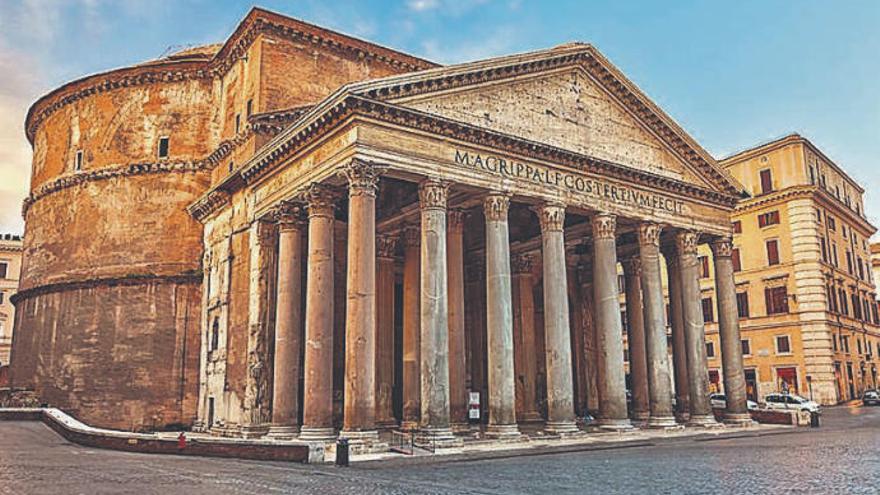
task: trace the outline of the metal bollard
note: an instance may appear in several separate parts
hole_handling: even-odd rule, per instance
[[[348,438],[338,438],[336,445],[336,455],[335,464],[338,466],[349,466],[350,460],[350,446]]]
[[[811,410],[810,415],[810,426],[813,428],[818,428],[820,425],[819,413]]]

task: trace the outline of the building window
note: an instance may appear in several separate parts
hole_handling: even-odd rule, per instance
[[[3,261],[5,262],[0,262],[0,279],[6,279],[8,275],[8,262]]]
[[[862,310],[860,302],[857,294],[853,293],[850,297],[851,297],[852,305],[855,318],[861,320],[862,318]]]
[[[169,137],[160,137],[158,144],[158,158],[162,159],[168,157],[169,153]]]
[[[737,309],[739,318],[749,318],[749,303],[748,292],[744,291],[736,294],[737,305]]]
[[[779,287],[765,288],[765,302],[768,315],[788,313],[789,309],[788,305],[787,286],[781,286]]]
[[[211,333],[211,337],[209,351],[216,351],[219,347],[219,321],[215,318],[213,322]]]
[[[228,167],[228,171],[231,173],[234,169],[234,162],[232,161],[230,161]]]
[[[741,342],[742,355],[745,356],[749,356],[751,355],[750,344],[750,340],[748,339],[742,339]]]
[[[625,291],[625,279],[624,275],[620,274],[619,274],[617,279],[618,285],[618,290],[619,294],[623,294]]]
[[[5,292],[1,291],[0,292],[0,305],[4,304],[5,300]]]
[[[778,247],[778,240],[767,240],[766,243],[766,248],[768,264],[770,266],[776,265],[780,263]]]
[[[828,226],[831,231],[836,231],[836,219],[832,216],[826,214],[826,218]]]
[[[817,207],[816,210],[817,223],[822,223],[822,211],[821,209]]]
[[[791,353],[790,340],[788,335],[784,335],[780,336],[776,336],[775,343],[776,341],[776,354],[787,354]]]
[[[835,290],[830,286],[826,288],[829,302],[829,309],[834,312],[838,312],[838,306],[836,294]]]
[[[780,216],[778,210],[774,210],[766,213],[760,214],[758,218],[759,227],[763,228],[771,225],[775,225],[780,223]]]
[[[82,170],[83,162],[83,151],[81,150],[77,150],[75,155],[75,159],[74,170],[76,171],[80,171]]]
[[[849,316],[849,304],[847,299],[845,289],[838,289],[838,300],[840,307],[840,312],[845,315]]]
[[[809,167],[809,173],[810,183],[811,185],[815,184],[815,170],[813,166],[811,164]]]
[[[731,254],[731,258],[734,272],[738,272],[742,270],[741,263],[740,252],[738,248],[733,248]]]
[[[820,237],[820,241],[821,253],[823,262],[828,262],[827,251],[827,246],[826,241],[824,237]]]
[[[710,274],[709,273],[709,265],[708,256],[699,256],[699,261],[701,269],[701,278],[708,278]]]
[[[762,194],[766,194],[773,191],[772,178],[771,171],[769,168],[764,170],[760,171],[760,175],[761,189]]]
[[[241,123],[240,114],[236,114],[235,119],[235,134],[238,134],[240,131],[240,125]]]
[[[248,118],[252,116],[253,112],[253,100],[249,99],[246,104],[246,115]]]
[[[738,234],[742,233],[742,222],[739,220],[732,222],[733,228],[733,233]]]
[[[835,245],[832,241],[832,263],[834,267],[839,267],[838,258],[836,244]]]
[[[710,298],[703,298],[701,302],[704,321],[706,323],[714,322],[713,298],[709,297]]]
[[[622,328],[625,333],[629,331],[629,324],[627,316],[627,312],[625,310],[620,312],[620,316],[622,324]]]
[[[851,252],[848,249],[846,253],[847,269],[848,273],[853,274],[853,265]]]
[[[714,358],[715,356],[715,349],[714,342],[709,341],[709,342],[704,343],[706,344],[706,354],[708,358]]]

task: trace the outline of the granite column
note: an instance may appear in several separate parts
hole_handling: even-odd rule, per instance
[[[641,259],[635,255],[622,261],[624,275],[626,315],[627,319],[627,342],[629,361],[632,419],[640,423],[646,422],[650,414],[649,400],[648,369],[646,353],[646,344],[643,295],[641,285]]]

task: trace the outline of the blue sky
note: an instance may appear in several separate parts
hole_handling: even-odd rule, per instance
[[[716,157],[795,131],[808,137],[866,188],[868,215],[876,226],[880,220],[880,0],[827,2],[813,1],[534,1],[518,0],[300,1],[265,0],[261,6],[447,64],[548,47],[576,39],[594,44]],[[229,0],[0,0],[0,232],[20,232],[23,228],[19,212],[29,178],[30,148],[21,129],[26,109],[38,96],[69,80],[92,73],[161,56],[168,48],[223,41],[253,4]]]

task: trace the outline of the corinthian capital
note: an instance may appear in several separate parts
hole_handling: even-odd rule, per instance
[[[491,192],[484,200],[483,204],[485,217],[487,221],[507,221],[510,201],[510,198],[508,194],[499,192]]]
[[[275,207],[270,216],[278,223],[279,227],[282,231],[297,230],[303,227],[305,220],[305,205],[299,202],[285,201]]]
[[[563,205],[554,203],[548,203],[537,208],[537,211],[542,232],[563,231],[565,216],[565,208]]]
[[[391,235],[382,234],[376,236],[376,249],[377,257],[382,258],[392,258],[394,257],[398,242],[398,238]]]
[[[349,196],[355,196],[364,195],[375,196],[377,190],[379,178],[384,170],[384,168],[369,162],[359,159],[353,159],[343,168],[342,172],[349,182]]]
[[[640,277],[641,275],[642,266],[640,257],[634,255],[621,261],[621,264],[625,273],[629,277]]]
[[[306,203],[309,217],[316,217],[321,216],[328,217],[332,217],[335,205],[336,195],[334,191],[326,185],[319,183],[312,183],[303,194],[303,198]]]
[[[448,183],[440,180],[431,178],[421,182],[419,186],[419,204],[421,209],[445,209],[447,204],[449,185]]]
[[[532,255],[528,254],[516,254],[511,257],[511,266],[513,274],[521,274],[530,273],[532,268],[534,259]]]
[[[421,234],[420,228],[417,226],[406,226],[403,231],[403,241],[405,247],[416,247],[420,246]]]
[[[644,222],[639,227],[639,245],[659,247],[660,235],[662,229],[659,224],[651,222]]]
[[[685,230],[677,233],[676,238],[676,243],[677,251],[680,256],[689,255],[697,255],[699,235],[696,231]]]
[[[714,258],[728,258],[732,256],[733,246],[731,237],[727,236],[719,237],[711,241],[710,245]]]
[[[594,240],[605,239],[614,239],[616,231],[616,216],[608,213],[598,213],[592,217],[592,228]]]

